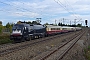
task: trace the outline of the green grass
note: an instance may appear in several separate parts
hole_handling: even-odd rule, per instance
[[[90,46],[88,46],[88,48],[84,50],[85,52],[85,56],[87,60],[90,60]]]
[[[0,46],[1,44],[12,43],[14,41],[10,40],[10,35],[8,34],[0,34]]]
[[[9,39],[1,39],[0,42],[0,46],[2,44],[11,43],[13,42]]]

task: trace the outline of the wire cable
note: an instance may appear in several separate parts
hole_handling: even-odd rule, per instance
[[[75,15],[77,15],[76,11],[75,13],[73,6],[72,8],[72,4],[71,6],[67,0],[63,0],[66,2],[67,6],[68,6],[72,9],[69,10],[72,10]],[[82,18],[79,16],[77,16],[80,20]]]
[[[73,16],[77,18],[79,17],[75,16],[75,14],[69,11],[66,7],[67,6],[63,6],[65,5],[59,0],[58,1],[54,0],[54,1],[62,7],[69,13],[73,15]]]

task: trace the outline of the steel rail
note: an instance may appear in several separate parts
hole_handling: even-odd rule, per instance
[[[78,36],[74,42],[62,53],[57,59],[57,60],[61,60],[65,55],[66,53],[67,55],[67,53],[78,41],[83,35],[85,32],[82,33],[82,34]]]
[[[64,46],[68,44],[68,43],[77,37],[80,36],[79,39],[81,37],[80,34],[80,33],[76,34],[75,33],[75,37],[71,38],[69,41],[55,49],[55,50],[52,51],[48,54],[43,57],[42,57],[38,60],[44,60],[48,58],[50,56],[56,52]],[[62,57],[57,58],[60,59],[65,55],[65,51],[61,56]],[[82,33],[82,32],[81,31],[81,33]],[[74,44],[75,44],[75,43],[74,42]],[[67,51],[66,50],[66,52],[67,52]]]
[[[10,48],[5,50],[0,51],[0,56],[6,55],[15,51],[22,50],[20,49],[25,49],[26,47],[31,46],[38,43],[50,40],[54,40],[52,39],[55,38],[66,35],[67,34],[60,34],[62,35],[58,35],[53,37],[53,36],[49,38],[45,39],[43,39],[40,41],[35,42],[23,45],[22,45],[15,47]]]

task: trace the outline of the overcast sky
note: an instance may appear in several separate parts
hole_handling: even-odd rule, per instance
[[[3,25],[7,25],[5,24],[9,22],[12,23],[16,23],[18,21],[32,21],[37,19],[35,18],[42,18],[41,21],[42,24],[47,23],[55,23],[55,19],[57,24],[59,23],[57,22],[59,22],[67,24],[74,24],[74,23],[76,19],[76,24],[80,23],[81,24],[82,22],[82,25],[85,25],[85,20],[88,20],[88,26],[90,26],[90,0],[0,0],[0,21],[4,22],[3,23]]]

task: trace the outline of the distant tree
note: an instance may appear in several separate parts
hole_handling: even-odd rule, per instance
[[[25,22],[28,24],[32,24],[32,22],[28,21],[29,22]]]
[[[0,25],[2,25],[2,21],[0,21]]]
[[[74,24],[72,25],[70,26],[72,27],[76,27],[76,25]]]
[[[41,25],[40,23],[37,23],[37,21],[32,21],[32,24]]]
[[[6,24],[6,28],[9,28],[10,27],[10,23],[9,22]]]
[[[2,27],[0,24],[0,34],[2,31],[3,25]]]
[[[59,21],[58,26],[60,26],[61,25]]]
[[[12,24],[10,24],[12,28],[14,24],[13,22]]]
[[[61,24],[61,26],[67,26],[65,24]]]
[[[18,21],[17,24],[21,24],[22,22],[23,21]]]
[[[58,25],[59,26],[61,26],[66,25],[59,22]]]
[[[37,22],[36,21],[32,21],[32,24],[37,24]]]
[[[52,23],[53,24],[48,24],[51,25],[56,25]]]
[[[10,23],[8,22],[5,27],[7,28],[3,28],[9,30],[10,33],[12,30],[12,28],[14,24],[12,23]]]
[[[82,25],[81,24],[77,24],[77,27],[81,27]]]
[[[70,27],[72,26],[70,25],[66,25]]]
[[[50,25],[47,23],[43,24],[46,25]]]

